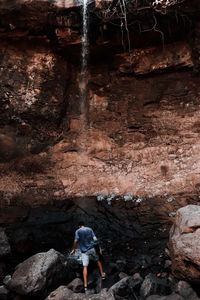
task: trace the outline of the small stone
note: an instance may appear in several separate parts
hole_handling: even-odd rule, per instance
[[[110,194],[112,195],[108,195],[107,200],[106,198],[108,205],[111,205],[111,201],[117,196],[114,194]]]
[[[166,256],[170,257],[170,253],[168,248],[165,248],[164,251]]]
[[[83,281],[79,278],[74,279],[71,283],[70,282],[67,286],[67,288],[68,288],[74,292],[75,293],[79,293],[83,291]]]
[[[127,194],[129,195],[125,195],[124,198],[125,201],[129,201],[133,200],[133,194]]]
[[[173,196],[172,196],[168,198],[167,201],[168,202],[170,203],[171,202],[175,200]]]
[[[106,195],[104,194],[98,194],[97,197],[97,201],[103,201],[106,197]]]
[[[172,260],[166,260],[164,266],[165,270],[166,269],[168,268],[171,267],[172,262],[170,261]]]
[[[122,272],[119,273],[119,278],[122,279],[128,276],[126,273]]]
[[[4,279],[3,278],[3,283],[7,286],[9,283],[11,279],[11,275],[6,275]]]
[[[137,200],[136,198],[136,203],[141,203],[143,200],[143,198],[138,198]]]
[[[169,215],[169,217],[175,217],[176,213],[174,212],[170,212]]]
[[[143,279],[139,273],[137,273],[133,274],[133,276],[134,280],[138,280],[142,282],[143,280]]]

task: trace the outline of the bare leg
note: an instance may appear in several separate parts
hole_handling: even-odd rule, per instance
[[[101,276],[103,276],[104,275],[102,265],[100,261],[97,261],[98,266],[100,271]]]
[[[84,287],[87,287],[87,266],[83,266],[83,275],[84,283]]]

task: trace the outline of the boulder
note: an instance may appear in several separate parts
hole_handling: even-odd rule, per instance
[[[67,263],[66,259],[62,254],[58,252],[51,248],[48,252],[39,253],[34,255],[18,265],[10,281],[8,281],[8,288],[13,291],[20,295],[33,296],[40,296],[47,295],[50,291],[61,283],[67,281]]]
[[[71,290],[76,293],[79,293],[83,291],[83,281],[79,278],[77,278],[75,279],[67,285],[67,288]]]
[[[148,296],[153,295],[167,295],[171,293],[171,289],[169,284],[167,280],[158,278],[153,274],[149,273],[145,278],[141,286],[140,290],[140,294],[142,299],[146,299]]]
[[[173,294],[166,296],[152,295],[146,298],[146,300],[182,300],[186,299],[181,296],[175,293],[171,293]]]
[[[80,300],[84,299],[91,300],[114,300],[116,299],[112,293],[111,291],[107,291],[106,289],[103,289],[99,294],[89,295],[84,298],[83,294],[74,294],[71,298],[70,296],[69,300]]]
[[[121,279],[128,277],[128,275],[126,273],[122,272],[120,272],[118,276],[119,276],[120,280]]]
[[[183,297],[185,298],[183,299],[195,300],[199,299],[199,298],[196,293],[192,288],[189,283],[188,283],[184,281],[179,281],[176,286],[175,291],[175,292],[179,294]]]
[[[0,257],[2,257],[6,255],[10,254],[11,251],[7,236],[6,235],[4,229],[0,228]]]
[[[184,281],[179,281],[175,286],[174,290],[172,294],[166,296],[152,295],[146,298],[146,300],[189,300],[198,300],[200,299],[190,285],[190,284]]]
[[[60,286],[60,287],[51,293],[45,300],[80,300],[84,299],[93,300],[115,300],[114,296],[113,296],[112,292],[108,291],[105,289],[102,290],[99,294],[89,295],[87,296],[82,293],[75,294],[69,289],[65,286]]]
[[[200,206],[192,205],[188,205],[181,208],[177,211],[173,226],[170,231],[169,244],[172,262],[172,272],[174,276],[188,281],[196,282],[200,282]]]
[[[142,282],[138,279],[136,279],[136,280],[132,277],[129,276],[122,279],[111,287],[109,290],[113,295],[114,295],[115,299],[124,299],[127,297],[128,297],[132,296],[134,288],[140,284]]]
[[[72,291],[65,286],[60,286],[60,287],[55,290],[56,291],[51,292],[47,298],[44,300],[68,300],[73,293]]]

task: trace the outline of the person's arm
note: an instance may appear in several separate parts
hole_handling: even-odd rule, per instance
[[[102,250],[100,244],[99,245],[99,252],[101,256],[102,254]]]
[[[70,255],[73,255],[75,253],[75,249],[76,249],[78,243],[75,241],[74,240],[73,248],[71,252],[70,251]]]
[[[94,241],[97,242],[98,240],[94,233],[92,229],[91,230],[91,234]]]
[[[99,250],[99,254],[102,255],[102,251],[99,241],[95,235],[92,229],[92,235],[94,242],[96,242],[98,244]]]
[[[75,252],[75,250],[77,246],[79,239],[78,229],[75,233],[75,237],[72,252],[71,250],[70,255],[73,255]]]

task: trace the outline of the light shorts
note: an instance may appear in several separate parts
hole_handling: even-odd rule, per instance
[[[84,253],[82,253],[82,262],[83,266],[88,266],[89,264],[89,260],[91,259],[95,261],[98,261],[99,260],[99,256],[97,254],[95,249],[93,248],[90,249]]]

